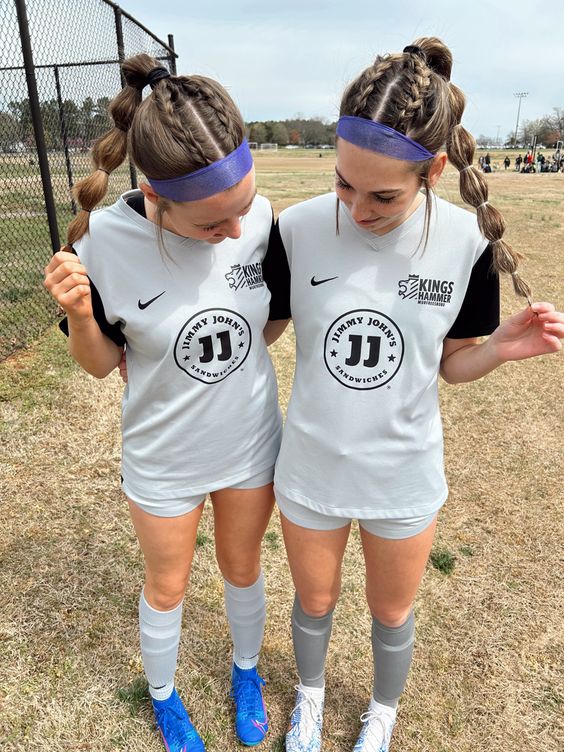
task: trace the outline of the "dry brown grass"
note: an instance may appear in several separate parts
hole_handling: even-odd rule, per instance
[[[146,701],[137,644],[136,607],[142,579],[142,562],[119,488],[119,378],[96,382],[68,362],[63,337],[53,330],[38,345],[0,365],[2,535],[0,541],[0,745],[3,750],[161,751]],[[451,497],[441,515],[436,546],[457,558],[450,576],[429,565],[417,602],[418,637],[415,658],[392,747],[394,752],[472,752],[478,749],[555,752],[564,748],[562,649],[562,400],[560,355],[506,366],[477,384],[441,388]],[[212,752],[235,752],[228,686],[230,649],[222,602],[222,583],[213,555],[210,510],[203,520],[185,619],[177,682]],[[346,555],[343,591],[337,610],[329,658],[325,751],[351,751],[371,685],[369,618],[363,596],[362,562],[356,528]],[[491,174],[492,200],[506,213],[511,240],[530,256],[525,268],[538,297],[563,304],[561,281],[564,233],[561,216],[564,175]],[[261,667],[266,679],[272,731],[261,749],[280,752],[295,679],[289,625],[292,591],[278,521],[273,518],[263,548],[270,610]],[[260,188],[274,199],[276,209],[331,186],[333,157],[279,155],[256,155]],[[290,331],[273,347],[283,405],[287,404],[293,371],[293,343]],[[455,176],[448,171],[440,192],[457,200]],[[506,283],[503,304],[505,314],[519,308]]]

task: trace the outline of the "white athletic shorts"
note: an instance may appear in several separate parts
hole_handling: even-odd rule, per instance
[[[328,515],[312,510],[307,507],[290,500],[275,488],[276,501],[282,515],[291,522],[299,526],[312,530],[329,531],[341,528],[350,524],[351,518]],[[359,525],[370,534],[383,538],[397,540],[412,537],[424,531],[433,521],[439,512],[435,511],[429,515],[419,517],[382,519],[358,519]]]
[[[142,498],[136,494],[131,493],[124,481],[122,481],[122,489],[128,498],[144,511],[150,514],[161,517],[175,517],[180,516],[192,511],[200,505],[205,499],[207,494],[200,494],[193,496],[165,499],[154,500]],[[246,480],[232,485],[231,488],[238,489],[248,489],[259,488],[272,482],[274,475],[274,466],[257,474]]]

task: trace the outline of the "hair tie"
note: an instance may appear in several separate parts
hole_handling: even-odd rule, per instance
[[[87,213],[91,213],[91,210],[86,209],[82,207],[80,207],[80,210]]]
[[[474,167],[471,165],[467,165],[459,171],[461,173],[466,171],[469,170],[470,170]]]
[[[95,171],[101,171],[108,175],[108,177],[111,173],[107,170],[103,168],[99,167],[95,169],[97,170]]]
[[[119,130],[125,133],[127,133],[129,129],[127,128],[125,128],[117,124],[114,124],[114,128]]]
[[[421,47],[413,45],[408,45],[403,49],[402,53],[417,55],[417,56],[425,58],[425,52]]]
[[[160,80],[172,77],[168,69],[159,66],[152,69],[147,75],[147,85],[154,89],[156,85]]]
[[[476,207],[478,209],[479,209],[488,205],[489,205],[489,202],[487,200]]]

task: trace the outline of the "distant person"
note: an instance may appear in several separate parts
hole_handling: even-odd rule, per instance
[[[523,157],[520,155],[518,155],[515,159],[515,169],[516,171],[520,171],[522,162],[523,162]]]
[[[510,166],[510,158],[507,156],[506,156],[503,163],[504,163],[504,167],[506,171]]]
[[[485,163],[486,165],[490,165],[491,161],[490,155],[488,152],[485,156]]]

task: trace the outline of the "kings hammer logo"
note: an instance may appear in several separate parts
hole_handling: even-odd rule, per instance
[[[438,306],[442,307],[451,302],[452,294],[455,282],[428,278],[421,278],[420,275],[409,275],[408,279],[398,281],[399,288],[398,293],[399,297],[405,300],[416,300],[418,304]]]
[[[230,288],[236,290],[245,287],[252,289],[264,286],[261,263],[254,263],[245,265],[236,264],[231,266],[231,269],[225,276]]]

